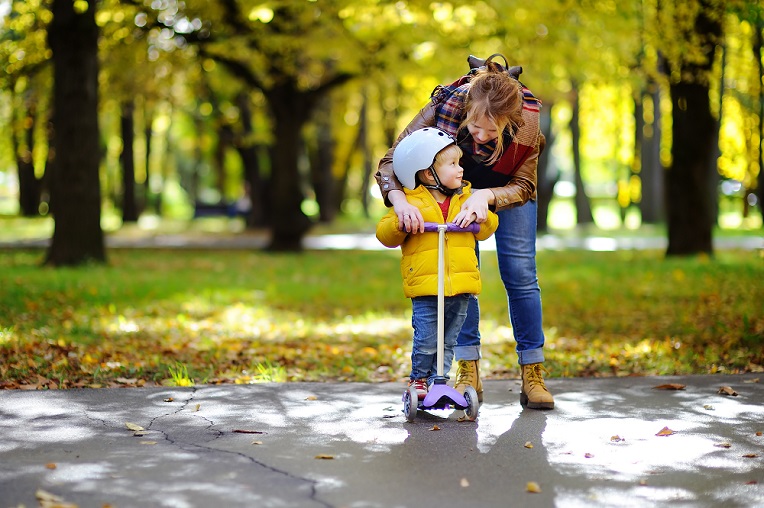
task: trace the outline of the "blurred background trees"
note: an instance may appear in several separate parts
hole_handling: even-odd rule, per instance
[[[248,227],[269,232],[272,250],[299,250],[302,237],[316,224],[375,219],[382,212],[372,175],[382,154],[439,83],[452,81],[467,70],[466,56],[500,53],[524,69],[521,79],[543,102],[543,124],[549,143],[539,168],[540,230],[587,226],[636,229],[645,224],[665,224],[670,254],[711,253],[714,227],[761,227],[763,114],[762,57],[763,9],[759,2],[743,0],[631,1],[619,2],[454,3],[293,0],[271,3],[242,0],[195,2],[132,0],[0,0],[0,183],[0,214],[55,217],[56,227],[48,258],[53,265],[103,259],[99,223],[119,224],[215,213],[242,216]],[[81,57],[61,55],[88,32],[86,17],[93,18],[99,38],[91,38],[98,56],[96,94],[90,94],[92,65]],[[61,94],[61,65],[80,79],[66,78],[70,92]],[[59,2],[68,4],[72,18],[62,27]],[[85,202],[94,203],[93,189],[99,199],[96,211],[84,211]],[[92,106],[98,117],[82,127]]]

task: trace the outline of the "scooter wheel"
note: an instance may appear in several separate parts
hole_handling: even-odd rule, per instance
[[[403,397],[404,406],[403,410],[405,418],[408,422],[412,422],[415,420],[417,411],[418,403],[418,395],[416,391],[415,387],[411,386],[404,394]]]
[[[476,390],[471,386],[467,386],[464,393],[464,397],[467,403],[467,406],[464,411],[466,416],[470,421],[474,421],[478,417],[479,403],[478,396]]]

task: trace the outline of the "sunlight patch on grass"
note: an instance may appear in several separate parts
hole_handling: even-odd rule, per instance
[[[402,295],[398,257],[386,252],[318,252],[277,255],[251,251],[113,251],[108,266],[53,270],[39,267],[40,251],[0,251],[0,388],[31,384],[43,388],[93,386],[141,386],[145,384],[258,382],[268,380],[369,382],[403,380],[409,375],[412,333],[410,301]],[[755,371],[764,365],[761,349],[764,327],[760,304],[764,296],[762,255],[757,252],[719,252],[712,258],[666,259],[660,252],[624,251],[612,252],[539,252],[538,261],[543,303],[546,365],[552,376],[605,376]],[[496,256],[485,252],[481,260],[483,291],[480,297],[483,348],[482,373],[486,378],[510,378],[519,375],[513,332],[508,317],[506,292],[498,274]]]

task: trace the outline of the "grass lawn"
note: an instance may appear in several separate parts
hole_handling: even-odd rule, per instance
[[[403,297],[398,267],[399,250],[366,252],[322,251],[294,254],[230,251],[109,250],[109,265],[70,269],[41,268],[42,250],[0,250],[0,387],[52,388],[236,382],[247,383],[266,380],[367,381],[404,380],[410,366],[410,302]],[[552,376],[604,376],[762,371],[764,364],[764,254],[757,251],[719,251],[714,258],[665,259],[661,251],[590,252],[543,252],[537,256],[544,309],[547,366]],[[505,296],[492,251],[482,256],[484,291],[481,296],[484,377],[507,378],[519,375]]]

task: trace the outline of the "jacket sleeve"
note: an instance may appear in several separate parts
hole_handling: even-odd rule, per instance
[[[376,230],[376,237],[383,245],[389,248],[399,247],[405,239],[408,233],[405,232],[398,229],[398,220],[397,216],[392,209],[378,222]]]
[[[543,134],[539,132],[536,144],[533,150],[529,156],[505,186],[491,189],[495,197],[495,211],[499,211],[524,204],[536,196],[538,158],[543,151],[545,147],[546,140]]]
[[[416,130],[426,127],[435,125],[435,106],[431,100],[419,112],[398,137],[392,147],[390,147],[385,155],[380,161],[378,166],[378,170],[375,174],[375,178],[379,186],[384,202],[387,207],[392,206],[387,197],[390,190],[403,190],[402,186],[394,174],[392,163],[394,150],[398,143],[405,137]]]
[[[476,239],[480,241],[484,240],[492,236],[498,227],[499,221],[497,214],[493,212],[489,211],[485,222],[481,223],[479,232],[475,234]]]

